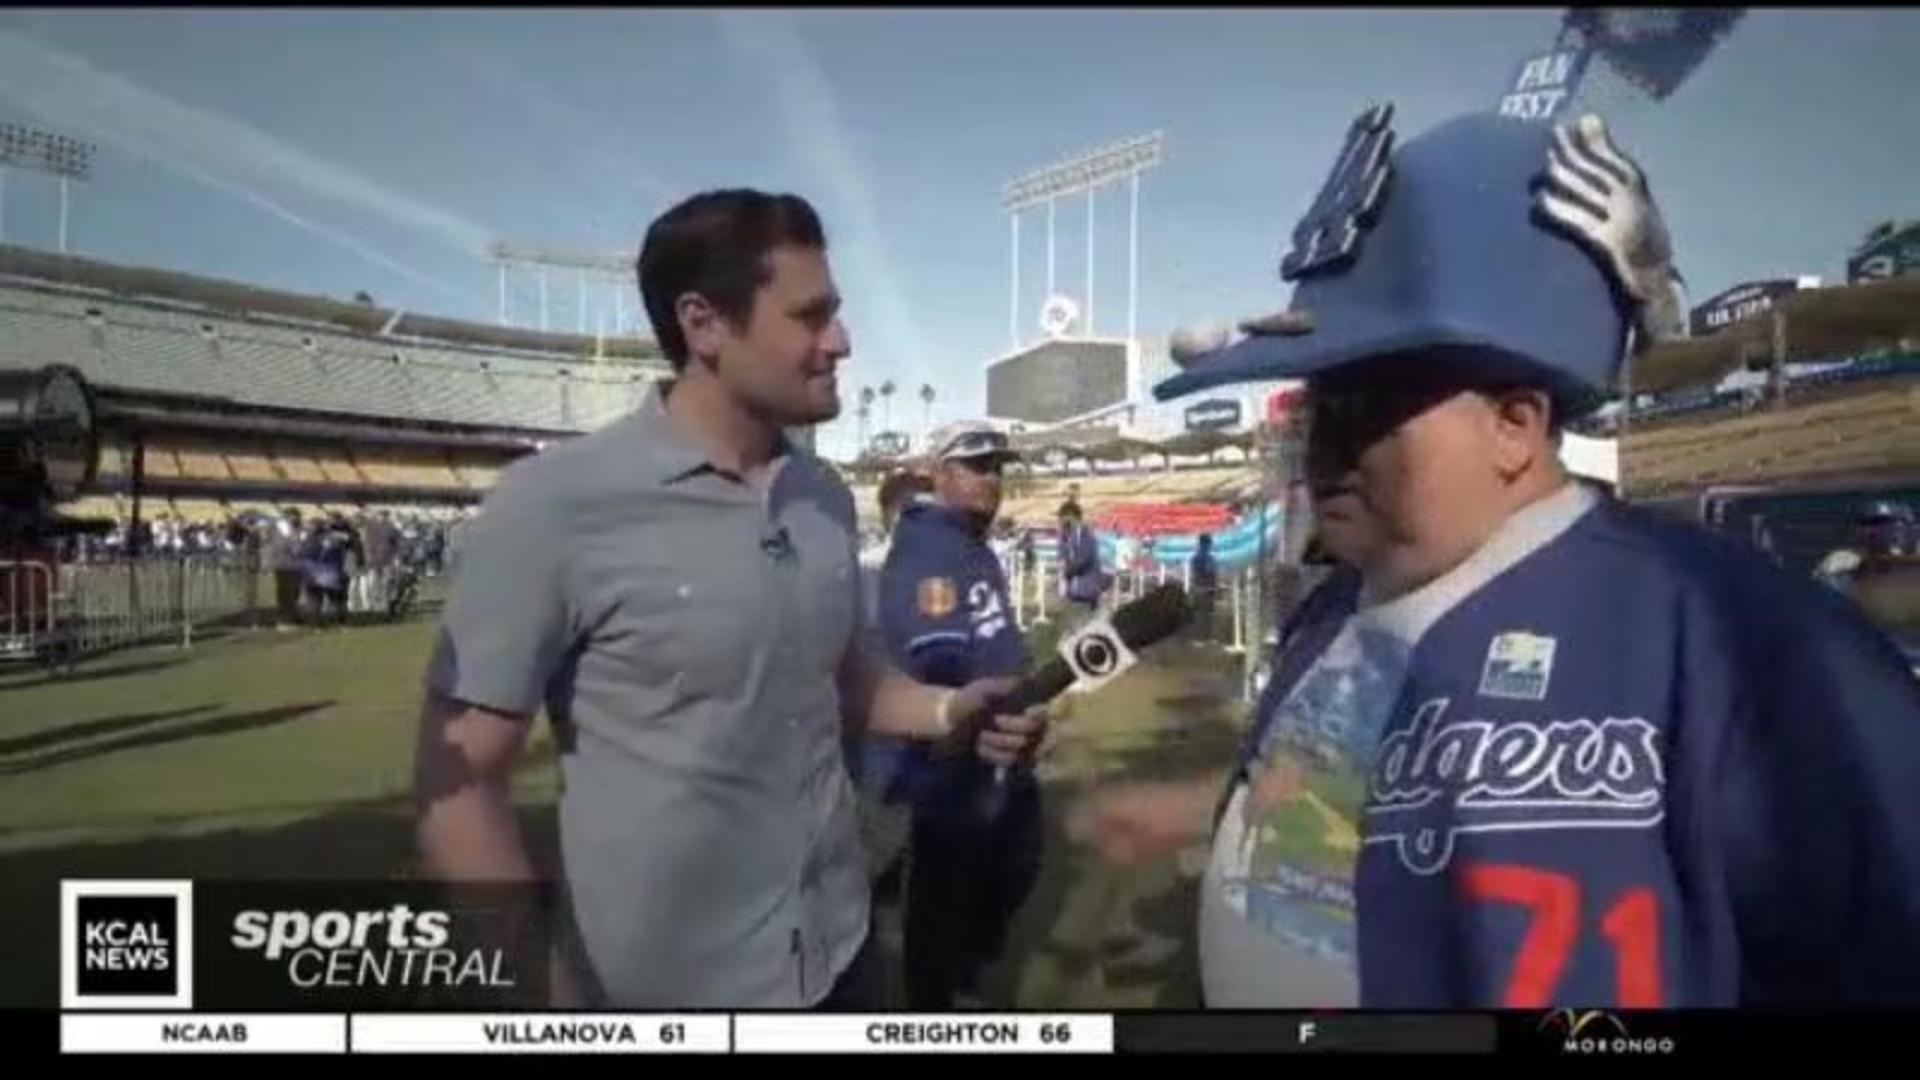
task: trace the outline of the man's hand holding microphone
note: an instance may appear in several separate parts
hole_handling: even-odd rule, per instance
[[[1166,639],[1189,621],[1190,611],[1185,593],[1178,585],[1163,585],[1114,611],[1111,616],[1094,620],[1061,642],[1060,653],[1019,679],[1000,678],[979,680],[958,693],[981,689],[996,717],[991,728],[980,733],[975,742],[980,757],[996,766],[995,787],[987,793],[983,810],[992,817],[1005,795],[1008,770],[1036,751],[1047,732],[1047,704],[1071,687],[1094,690],[1129,670],[1136,661],[1136,652]]]
[[[944,753],[959,755],[970,751],[982,760],[1004,770],[1030,757],[1046,735],[1048,715],[1045,701],[1024,706],[1017,700],[1022,679],[1006,676],[980,678],[959,689],[943,692],[936,708],[941,715],[938,724],[946,733],[938,741]]]

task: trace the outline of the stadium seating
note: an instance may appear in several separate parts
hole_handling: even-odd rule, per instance
[[[368,479],[355,463],[348,448],[337,444],[322,444],[313,457],[314,462],[330,484],[345,486],[367,486]]]
[[[270,451],[282,474],[287,480],[304,484],[326,484],[329,478],[317,462],[310,445],[275,442]]]
[[[277,468],[268,448],[257,444],[243,444],[225,449],[223,456],[232,475],[239,480],[255,482],[269,482],[286,479],[283,472]]]
[[[169,446],[179,463],[181,476],[186,479],[215,481],[233,479],[234,475],[220,447],[206,442],[198,441],[180,441]]]
[[[454,470],[444,455],[432,449],[404,447],[364,447],[354,452],[370,483],[426,489],[469,490],[468,486]]]
[[[1780,409],[1768,407],[1716,420],[1645,430],[1631,428],[1622,442],[1622,484],[1636,496],[1708,484],[1724,484],[1855,471],[1920,468],[1920,379],[1876,384],[1853,384],[1833,396],[1827,394]]]
[[[224,522],[236,512],[224,501],[205,499],[177,499],[168,500],[170,511],[174,517],[187,522],[210,523]]]
[[[403,487],[463,494],[489,491],[502,469],[498,454],[474,450],[456,462],[443,452],[431,447],[373,445],[350,446],[338,442],[238,437],[228,444],[172,433],[153,436],[147,442],[145,463],[147,480],[214,483],[236,481],[257,484],[288,483],[353,488]],[[131,448],[110,439],[102,444],[98,476],[103,483],[123,484],[131,478]]]
[[[0,285],[0,369],[34,367],[53,362],[72,364],[94,384],[197,397],[219,397],[261,406],[540,430],[579,431],[592,430],[633,408],[658,369],[509,354],[454,344],[359,335],[326,326],[289,326],[265,320],[178,310],[159,303],[79,297],[20,285]]]
[[[150,443],[147,448],[144,459],[145,475],[155,479],[184,479],[185,473],[173,448],[167,445]]]
[[[110,439],[103,439],[100,444],[97,472],[100,476],[120,476],[130,473],[130,451],[126,445]]]
[[[1166,469],[1162,468],[1133,472],[1086,475],[1039,474],[1020,478],[1002,509],[1002,517],[1021,526],[1051,525],[1058,509],[1073,489],[1078,488],[1078,501],[1091,522],[1112,511],[1127,513],[1132,505],[1150,508],[1192,503],[1231,504],[1257,496],[1264,485],[1258,468],[1250,465]]]
[[[89,496],[61,505],[60,513],[77,518],[117,520],[123,516],[118,496]]]
[[[1224,529],[1233,522],[1232,508],[1220,504],[1204,503],[1128,503],[1110,507],[1094,517],[1091,523],[1100,530],[1139,536],[1206,533]]]
[[[454,472],[461,485],[472,491],[489,491],[498,480],[503,468],[495,464],[455,459],[454,464]]]

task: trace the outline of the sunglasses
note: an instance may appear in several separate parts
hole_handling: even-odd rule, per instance
[[[1000,456],[980,456],[948,460],[978,475],[1002,475],[1008,460]]]
[[[998,432],[981,431],[968,434],[956,440],[946,448],[944,456],[952,457],[956,455],[969,458],[997,454],[1006,454],[1010,452],[1010,443],[1008,437]]]

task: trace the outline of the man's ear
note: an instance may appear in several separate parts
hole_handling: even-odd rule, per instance
[[[688,292],[680,295],[675,302],[675,314],[687,346],[688,358],[692,360],[715,356],[720,350],[721,340],[727,329],[724,318],[705,296],[696,292]]]
[[[1553,406],[1550,395],[1537,389],[1499,390],[1488,395],[1494,434],[1494,466],[1502,477],[1509,480],[1519,477],[1543,458],[1552,459],[1555,455],[1553,432]]]

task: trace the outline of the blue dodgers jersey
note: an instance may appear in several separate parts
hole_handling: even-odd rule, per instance
[[[1029,662],[1024,636],[1016,623],[1002,566],[988,545],[971,532],[966,521],[955,512],[932,502],[917,502],[904,509],[881,575],[879,611],[882,631],[892,663],[921,682],[957,688],[981,677],[1024,674]],[[902,750],[897,789],[920,801],[934,782],[931,755],[920,746]],[[991,779],[991,773],[973,759],[942,768],[941,788],[960,802],[963,788]]]
[[[1892,643],[1832,591],[1791,576],[1734,542],[1604,501],[1558,536],[1457,600],[1419,635],[1365,773],[1364,812],[1352,874],[1360,1003],[1371,1008],[1920,1004],[1920,776],[1920,688]],[[1315,655],[1337,645],[1358,593],[1348,575],[1323,587],[1276,658],[1274,682],[1241,760],[1246,769],[1300,682],[1322,668]]]

